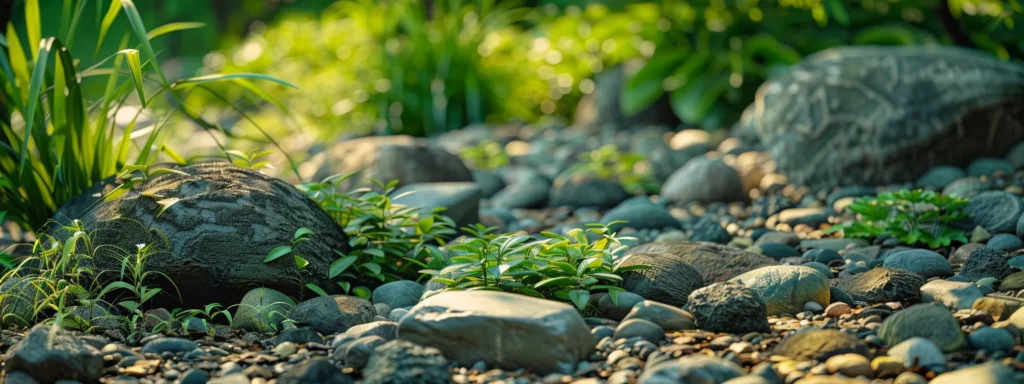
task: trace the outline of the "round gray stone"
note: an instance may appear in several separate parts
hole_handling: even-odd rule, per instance
[[[706,203],[719,201],[724,202],[743,201],[748,198],[744,192],[742,180],[736,170],[719,159],[711,159],[704,157],[697,157],[689,161],[681,168],[675,171],[666,181],[662,187],[661,192],[662,197],[680,204],[685,204],[693,202]]]
[[[656,344],[665,338],[665,331],[658,325],[650,321],[642,319],[630,319],[619,324],[614,333],[613,339],[628,339],[638,337]]]
[[[1018,221],[1024,212],[1024,203],[1019,196],[1000,191],[988,191],[971,198],[965,212],[970,215],[974,223],[981,226],[992,234],[1005,233],[1015,233]]]
[[[685,356],[679,359],[666,362],[647,367],[637,380],[637,384],[665,384],[688,383],[721,383],[744,375],[744,370],[738,365],[730,361],[698,353]]]
[[[939,277],[948,277],[953,275],[952,267],[945,257],[933,251],[922,249],[912,249],[898,252],[888,255],[883,262],[883,266],[888,268],[901,269],[916,273],[926,278]]]
[[[402,280],[392,282],[383,284],[373,291],[371,298],[372,303],[377,304],[385,304],[393,309],[413,306],[418,303],[425,290],[424,286],[414,281]]]
[[[370,302],[354,296],[335,295],[314,298],[298,304],[289,312],[289,318],[293,320],[299,325],[307,325],[324,334],[331,334],[343,332],[353,326],[372,322],[376,311]]]
[[[906,340],[916,337],[925,338],[936,344],[943,351],[952,351],[964,345],[965,339],[958,322],[947,308],[940,304],[918,304],[897,312],[885,319],[878,331],[878,336],[889,345],[895,345]]]
[[[232,328],[249,331],[266,333],[283,330],[283,323],[289,311],[295,304],[293,300],[279,291],[267,288],[256,288],[246,294],[243,298],[233,318]]]
[[[731,282],[724,282],[715,284],[696,290],[689,295],[687,307],[695,318],[697,326],[702,329],[714,332],[740,333],[759,332],[766,332],[770,330],[767,320],[767,311],[764,304],[755,291],[739,283]]]
[[[782,265],[762,267],[735,277],[731,281],[739,282],[752,289],[756,292],[760,300],[764,303],[769,316],[775,316],[788,313],[793,314],[802,312],[805,304],[812,301],[824,307],[830,303],[829,279],[811,267]]]
[[[1001,251],[1013,251],[1024,248],[1024,242],[1020,238],[1013,234],[1004,233],[1002,234],[998,234],[992,237],[986,244],[985,248]]]

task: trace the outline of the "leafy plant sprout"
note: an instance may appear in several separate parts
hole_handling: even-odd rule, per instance
[[[847,208],[859,216],[856,220],[829,228],[826,233],[842,232],[843,236],[871,238],[882,236],[893,236],[909,246],[922,243],[934,249],[948,246],[954,241],[963,243],[969,242],[963,230],[955,226],[969,217],[964,209],[969,203],[968,199],[952,195],[945,195],[919,189],[917,190],[902,190],[890,193],[883,193],[875,197],[864,197],[856,200]]]
[[[626,249],[619,241],[631,239],[626,237],[616,237],[605,224],[588,224],[586,229],[572,229],[564,236],[549,232],[541,232],[545,239],[535,240],[528,236],[511,234],[495,235],[493,229],[478,225],[462,229],[469,235],[465,241],[448,246],[452,255],[449,259],[450,265],[440,270],[422,270],[423,274],[434,276],[429,282],[442,284],[445,288],[428,293],[427,296],[450,290],[490,290],[511,292],[537,297],[571,302],[580,311],[587,310],[592,292],[606,292],[616,304],[624,272],[648,268],[642,265],[622,266],[629,256],[617,256]],[[598,240],[591,242],[587,234],[598,235]],[[608,225],[621,224],[614,221]]]

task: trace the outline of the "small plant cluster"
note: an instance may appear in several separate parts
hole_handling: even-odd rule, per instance
[[[330,176],[319,183],[307,183],[296,186],[311,198],[331,217],[335,220],[348,236],[351,249],[347,254],[335,249],[337,259],[330,265],[329,278],[341,280],[336,283],[347,293],[351,292],[360,297],[369,298],[370,290],[365,284],[376,284],[408,279],[414,280],[420,277],[419,269],[445,267],[445,258],[437,245],[444,246],[448,239],[456,234],[454,222],[448,217],[438,214],[439,210],[424,212],[417,208],[393,203],[393,199],[401,196],[390,196],[394,191],[398,181],[393,181],[385,185],[375,180],[370,180],[380,189],[362,188],[343,193],[341,184],[355,174]],[[285,246],[276,248],[267,255],[266,263],[293,252],[294,247]],[[294,245],[305,240],[305,236],[312,234],[309,229],[301,228],[296,233]],[[304,268],[307,263],[300,255],[294,255],[298,269]],[[310,284],[308,288],[321,295],[327,295],[321,287]]]
[[[18,260],[0,278],[0,287],[4,288],[0,298],[0,324],[29,326],[40,320],[51,321],[63,327],[89,332],[118,328],[131,340],[137,341],[149,333],[156,332],[188,334],[197,332],[208,333],[214,329],[210,324],[222,316],[230,327],[232,318],[228,310],[215,303],[200,309],[183,310],[177,309],[162,316],[156,316],[144,310],[159,294],[173,294],[146,284],[163,278],[176,290],[173,282],[163,273],[145,270],[146,261],[167,247],[159,242],[137,244],[134,250],[95,244],[92,240],[93,236],[79,220],[67,225],[53,227],[56,235],[42,234],[33,246],[32,255]],[[97,272],[93,266],[103,258],[113,258],[120,266],[118,270]]]
[[[626,272],[646,268],[641,265],[623,266],[629,256],[617,257],[625,247],[619,241],[629,238],[618,238],[607,226],[599,224],[588,224],[586,229],[572,229],[564,236],[549,232],[541,232],[545,239],[535,240],[529,236],[511,234],[495,235],[493,229],[478,224],[474,227],[462,229],[470,236],[464,241],[450,246],[451,256],[449,260],[450,265],[440,270],[425,270],[420,272],[434,276],[429,282],[444,284],[445,288],[431,294],[452,290],[496,290],[570,302],[581,311],[585,311],[589,304],[591,294],[595,292],[607,292],[613,301],[617,302],[617,293],[624,290],[619,285],[623,280],[621,275]],[[599,239],[591,242],[587,234],[599,235]]]
[[[963,210],[968,204],[968,199],[952,195],[943,195],[932,191],[914,190],[901,190],[896,192],[880,194],[876,197],[867,197],[859,198],[849,206],[849,210],[857,214],[859,218],[853,222],[837,225],[827,230],[828,234],[841,231],[845,237],[873,238],[883,236],[890,236],[900,239],[904,244],[912,245],[923,243],[933,249],[950,245],[954,241],[964,243],[968,242],[964,231],[955,225],[970,217]]]
[[[492,170],[504,167],[509,164],[509,158],[501,144],[491,140],[484,140],[476,145],[467,147],[460,151],[460,156],[467,164],[470,168],[480,170]]]
[[[581,154],[579,158],[580,161],[569,168],[566,174],[571,175],[583,173],[592,175],[598,178],[617,181],[629,192],[643,191],[650,193],[657,193],[660,189],[660,185],[652,176],[649,165],[644,155],[637,153],[623,153],[614,145],[609,144],[588,152]]]

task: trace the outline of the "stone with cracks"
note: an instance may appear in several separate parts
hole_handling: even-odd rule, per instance
[[[831,285],[849,294],[854,300],[861,301],[871,304],[898,301],[913,301],[920,297],[919,289],[925,284],[925,279],[920,275],[903,270],[879,267],[851,277],[838,278],[830,280]]]
[[[39,383],[52,383],[62,380],[74,380],[89,383],[99,381],[104,365],[102,356],[98,350],[76,339],[55,326],[40,324],[31,329],[26,337],[22,341],[10,348],[4,356],[5,365],[4,369],[8,372],[21,371],[27,373]]]
[[[646,299],[681,307],[686,304],[687,297],[696,289],[704,286],[704,282],[700,274],[692,267],[686,263],[676,260],[674,255],[662,253],[637,253],[629,255],[621,266],[645,265],[649,268],[623,273],[623,288]]]
[[[738,248],[706,242],[682,242],[676,243],[660,242],[646,244],[631,248],[627,254],[649,253],[670,255],[654,260],[659,264],[663,265],[667,268],[679,263],[684,263],[692,267],[700,274],[705,284],[724,281],[759,267],[775,264],[775,260],[768,257],[744,251]]]

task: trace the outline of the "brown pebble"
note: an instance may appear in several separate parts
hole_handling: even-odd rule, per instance
[[[851,307],[847,304],[842,302],[837,302],[831,304],[825,308],[824,314],[829,317],[839,317],[851,313],[852,311]]]
[[[850,353],[833,356],[826,361],[825,365],[829,373],[839,373],[851,377],[863,376],[868,377],[873,377],[873,372],[870,361],[865,357],[859,354]]]

